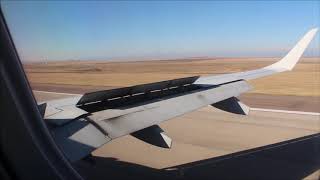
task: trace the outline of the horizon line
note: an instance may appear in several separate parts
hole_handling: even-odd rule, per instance
[[[72,62],[91,61],[97,61],[116,62],[136,62],[155,61],[171,61],[178,60],[176,61],[183,60],[206,60],[225,59],[251,59],[260,58],[258,59],[265,58],[270,58],[268,59],[275,58],[282,58],[282,56],[237,56],[239,57],[233,56],[202,56],[204,57],[198,56],[200,57],[191,57],[171,58],[143,58],[129,59],[125,58],[117,59],[107,59],[109,58],[103,59],[98,59],[100,58],[94,59],[68,59],[62,60],[64,59],[59,60],[55,60],[51,59],[46,61],[36,60],[26,60],[22,61],[21,60],[22,64],[35,63],[43,63],[62,62]],[[315,58],[320,60],[320,56],[303,56],[300,58]]]

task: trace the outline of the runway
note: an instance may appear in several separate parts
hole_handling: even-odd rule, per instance
[[[164,122],[160,124],[163,129],[173,140],[173,144],[171,149],[163,149],[145,143],[131,136],[126,136],[115,140],[105,145],[93,152],[94,156],[107,159],[115,159],[115,161],[119,161],[136,164],[154,169],[163,169],[202,160],[221,156],[284,141],[301,137],[318,133],[320,132],[320,117],[319,113],[268,109],[253,108],[248,116],[236,115],[221,111],[212,107],[206,107],[185,115]],[[75,94],[34,91],[35,97],[40,101],[66,97],[74,95]],[[100,170],[96,168],[97,173]]]

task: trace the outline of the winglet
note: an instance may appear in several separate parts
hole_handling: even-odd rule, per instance
[[[290,50],[288,54],[279,61],[271,65],[264,68],[264,69],[280,71],[289,71],[293,69],[293,68],[299,60],[302,55],[317,32],[318,30],[318,28],[314,28],[307,32],[301,40]]]
[[[309,44],[314,37],[318,30],[319,29],[315,28],[307,32],[304,36],[290,51],[287,55],[277,62],[268,66],[258,69],[247,71],[235,73],[219,75],[211,75],[203,77],[198,78],[193,84],[208,85],[217,85],[238,80],[250,80],[271,75],[273,74],[292,70],[293,68],[299,60],[302,55]]]

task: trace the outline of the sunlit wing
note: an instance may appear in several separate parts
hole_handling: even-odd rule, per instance
[[[292,70],[315,35],[318,29],[312,29],[306,34],[284,58],[273,64],[260,69],[236,73],[220,75],[214,75],[203,77],[196,76],[153,83],[121,88],[88,93],[70,98],[45,102],[39,105],[39,109],[51,130],[56,141],[69,159],[73,161],[80,159],[90,154],[93,150],[114,139],[129,134],[148,143],[165,148],[170,148],[172,141],[157,124],[162,122],[209,105],[227,112],[246,115],[249,111],[249,107],[240,102],[236,97],[250,90],[251,86],[245,81],[266,76],[281,72]]]

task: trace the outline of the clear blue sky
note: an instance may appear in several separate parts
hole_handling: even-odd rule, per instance
[[[212,2],[208,1],[198,2],[184,2],[180,1],[164,2],[151,2],[143,1],[128,2],[124,1],[116,2],[87,2],[83,1],[75,2],[68,2],[64,1],[58,2],[6,2],[1,3],[8,24],[20,56],[24,60],[37,60],[104,59],[175,58],[184,57],[207,56],[231,57],[242,56],[280,56],[286,53],[306,31],[314,27],[320,27],[320,1],[282,2]],[[319,33],[306,54],[312,56],[319,56]]]

